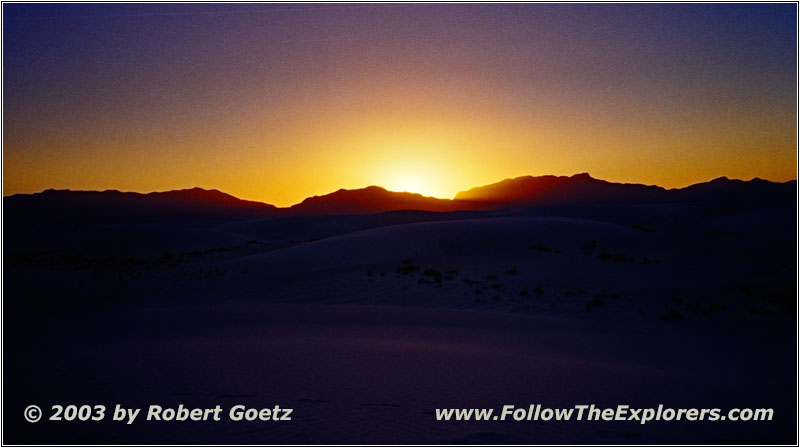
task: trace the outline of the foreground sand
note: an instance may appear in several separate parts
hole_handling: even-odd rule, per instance
[[[764,222],[763,213],[757,221],[745,215],[688,228],[646,229],[587,219],[539,217],[499,217],[407,224],[356,231],[309,241],[267,241],[269,221],[216,226],[194,241],[207,244],[215,233],[224,241],[257,241],[228,250],[181,256],[180,248],[156,261],[75,269],[57,264],[20,264],[5,272],[13,291],[32,301],[6,312],[4,363],[4,381],[7,411],[5,443],[522,443],[793,443],[795,434],[795,320],[784,296],[793,293],[793,254],[781,243],[791,225],[775,225],[770,232],[755,232]],[[555,408],[579,404],[726,408],[776,408],[773,422],[610,423],[606,422],[436,422],[435,408],[525,406],[538,403]],[[101,404],[140,407],[151,405],[293,407],[292,422],[136,423],[128,428],[118,423],[27,424],[20,411],[31,404]],[[776,212],[772,223],[783,223],[784,212]]]
[[[20,441],[201,443],[206,442],[249,443],[496,443],[704,443],[785,442],[791,439],[794,419],[792,384],[794,360],[785,354],[791,347],[791,333],[779,334],[763,329],[734,340],[718,331],[687,325],[678,328],[653,325],[628,328],[597,322],[509,315],[502,313],[388,307],[309,305],[234,305],[156,308],[126,314],[98,313],[70,323],[46,321],[48,335],[74,334],[54,347],[47,336],[31,337],[22,353],[15,351],[4,362],[18,367],[7,373],[10,410],[27,403],[120,403],[129,406],[230,406],[240,403],[255,407],[294,407],[292,423],[151,423],[137,422],[134,426],[48,423],[24,426],[14,434]],[[542,423],[478,422],[437,423],[432,412],[437,407],[500,407],[506,403],[524,407],[534,402],[554,407],[579,404],[692,407],[776,407],[774,422],[739,424],[713,422],[636,424],[599,422]]]

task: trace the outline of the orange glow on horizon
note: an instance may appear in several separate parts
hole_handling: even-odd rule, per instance
[[[686,134],[677,126],[662,131],[655,139],[650,128],[604,125],[602,134],[596,127],[573,128],[569,124],[552,122],[529,126],[509,118],[485,123],[467,114],[457,117],[454,113],[447,122],[430,117],[405,123],[388,119],[328,118],[329,123],[302,124],[296,135],[266,136],[261,129],[238,133],[235,138],[223,132],[176,143],[159,139],[116,143],[126,150],[111,154],[85,136],[79,141],[47,142],[66,153],[72,145],[85,145],[78,163],[65,163],[57,150],[48,160],[28,158],[26,150],[4,155],[4,195],[55,188],[98,190],[112,189],[145,192],[197,187],[218,189],[240,198],[265,202],[284,207],[295,204],[310,196],[327,194],[341,188],[356,189],[375,184],[393,191],[406,191],[441,198],[453,198],[459,191],[523,175],[570,175],[581,172],[609,181],[654,184],[669,188],[681,187],[723,176],[748,180],[755,177],[784,182],[795,178],[794,132],[789,125],[779,129],[760,129],[746,122],[718,130],[710,123],[693,134]],[[154,148],[171,148],[154,154]],[[344,125],[349,121],[364,126]]]

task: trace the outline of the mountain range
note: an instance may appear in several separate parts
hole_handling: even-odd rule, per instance
[[[326,195],[310,197],[298,204],[285,208],[259,202],[242,200],[223,192],[198,188],[141,194],[112,190],[96,191],[46,190],[40,193],[11,195],[3,199],[6,214],[14,225],[56,221],[76,224],[88,221],[117,222],[173,220],[211,220],[247,219],[286,216],[303,216],[369,214],[403,210],[414,210],[436,212],[510,210],[557,205],[629,205],[663,203],[710,202],[717,203],[767,203],[796,199],[796,180],[779,183],[756,178],[749,181],[733,180],[724,177],[678,189],[667,189],[657,186],[607,182],[584,173],[571,176],[523,176],[459,192],[454,199],[440,199],[407,192],[395,192],[376,186],[352,190],[342,189]]]

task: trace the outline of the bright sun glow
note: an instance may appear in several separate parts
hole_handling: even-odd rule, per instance
[[[398,174],[395,179],[392,179],[385,187],[392,191],[402,191],[414,193],[419,193],[426,196],[433,196],[434,194],[429,184],[423,176],[415,173],[405,173],[403,174]]]
[[[368,175],[367,180],[368,184],[380,185],[391,191],[416,193],[426,196],[441,198],[451,198],[461,185],[456,183],[455,175],[464,173],[463,167],[453,161],[459,159],[453,156],[459,145],[438,134],[435,129],[413,130],[406,132],[389,132],[384,129],[394,129],[388,125],[375,127],[384,130],[367,136],[362,143],[365,150],[362,157],[357,162]],[[377,150],[368,152],[369,147]]]
[[[378,180],[379,184],[391,191],[417,193],[427,196],[441,197],[448,195],[443,190],[442,186],[443,176],[447,173],[441,173],[434,164],[424,158],[424,156],[419,155],[410,160],[399,161],[394,163],[385,163]]]

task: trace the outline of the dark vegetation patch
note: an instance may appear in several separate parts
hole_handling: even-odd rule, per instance
[[[787,285],[786,287],[773,289],[764,295],[763,298],[768,304],[777,308],[785,314],[794,315],[797,306],[796,299],[796,286]]]
[[[411,260],[404,260],[403,265],[399,266],[396,270],[397,273],[405,275],[410,275],[414,273],[419,272],[421,268],[419,265],[411,263]]]
[[[655,230],[647,225],[642,223],[643,224],[633,224],[631,227],[635,230],[651,233],[657,232]]]
[[[605,289],[604,288],[601,292],[594,294],[593,298],[594,297],[600,299],[604,299],[609,300],[607,299],[615,300],[619,299],[621,297],[619,293],[609,292]]]
[[[605,251],[603,251],[598,254],[598,258],[602,260],[612,260],[616,262],[624,262],[628,260],[628,256],[624,253],[612,253]]]
[[[713,313],[722,311],[726,309],[725,305],[720,304],[713,302],[704,305],[699,302],[700,301],[696,301],[692,304],[687,304],[686,307],[687,311],[690,311],[696,315],[705,316]]]
[[[586,311],[592,311],[592,309],[599,307],[605,306],[605,302],[601,299],[596,297],[588,301],[585,307]]]
[[[660,316],[660,320],[667,322],[682,320],[684,318],[683,314],[676,310],[670,308]]]
[[[436,269],[431,267],[427,267],[423,272],[423,276],[430,278],[433,281],[437,283],[441,283],[442,279],[442,273]]]

